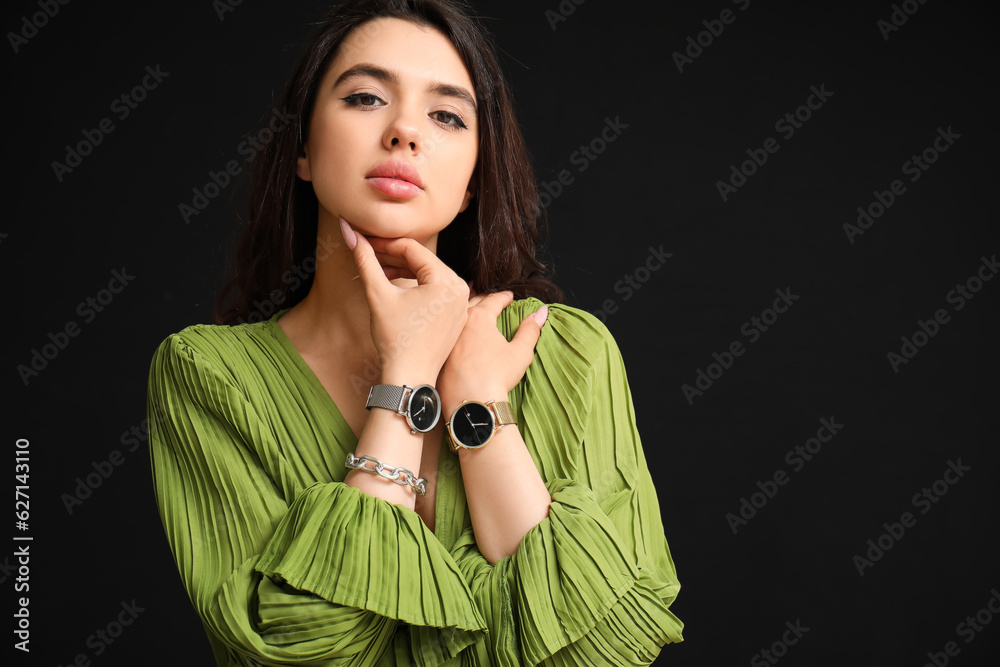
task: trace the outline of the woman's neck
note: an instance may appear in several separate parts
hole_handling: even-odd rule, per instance
[[[352,280],[358,273],[352,254],[344,242],[338,222],[331,223],[320,216],[314,280],[307,296],[278,321],[300,352],[325,356],[329,354],[350,354],[352,358],[362,355],[374,360],[377,356],[370,331],[370,310],[361,279]],[[397,286],[410,287],[416,284],[416,280],[400,278],[391,282]]]

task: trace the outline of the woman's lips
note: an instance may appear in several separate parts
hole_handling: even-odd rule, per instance
[[[411,198],[417,196],[423,190],[411,182],[395,178],[381,177],[370,177],[365,180],[385,194],[393,197],[402,198]]]
[[[391,159],[383,162],[374,168],[367,174],[366,178],[376,189],[389,196],[399,198],[413,198],[421,192],[423,183],[419,172],[413,164],[397,159]]]

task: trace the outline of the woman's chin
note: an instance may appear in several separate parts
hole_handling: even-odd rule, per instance
[[[433,225],[423,221],[405,220],[387,220],[383,219],[372,222],[362,219],[356,221],[344,215],[347,221],[355,230],[368,237],[391,239],[398,238],[413,238],[419,241],[424,242],[438,234],[446,225]]]

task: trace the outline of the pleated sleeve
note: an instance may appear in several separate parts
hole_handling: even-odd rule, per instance
[[[377,665],[392,652],[393,636],[400,622],[425,628],[437,638],[439,654],[447,659],[483,638],[485,625],[463,575],[452,557],[414,511],[366,494],[335,480],[305,483],[284,454],[294,446],[288,433],[261,417],[243,390],[251,378],[236,378],[212,337],[190,328],[165,340],[154,354],[148,389],[151,459],[156,500],[166,535],[184,586],[208,633],[218,665]]]
[[[649,665],[666,643],[681,641],[683,624],[669,609],[680,588],[664,532],[656,493],[640,441],[621,352],[605,326],[592,316],[577,309],[552,305],[531,365],[511,397],[524,438],[552,497],[548,516],[526,533],[516,552],[491,566],[477,549],[471,528],[459,539],[452,550],[491,629],[490,642],[502,665]],[[542,305],[531,298],[504,312],[501,329],[511,336],[524,316]],[[659,482],[668,485],[672,470],[659,470]]]

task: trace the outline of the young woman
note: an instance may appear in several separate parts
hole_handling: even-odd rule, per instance
[[[606,328],[585,312],[555,303],[559,296],[536,257],[540,209],[531,166],[492,45],[464,8],[448,0],[364,0],[339,7],[319,26],[278,106],[291,123],[275,131],[254,165],[249,219],[233,278],[220,300],[218,325],[195,325],[167,338],[154,354],[150,378],[151,456],[158,507],[184,585],[206,628],[218,665],[630,665],[651,663],[664,643],[681,640],[681,622],[668,610],[679,588],[638,435],[621,355]]]

